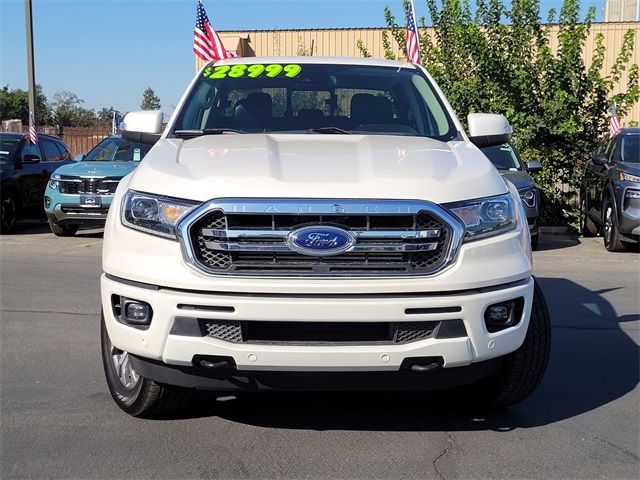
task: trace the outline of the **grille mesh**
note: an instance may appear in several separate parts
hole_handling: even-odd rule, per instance
[[[82,179],[79,177],[63,177],[59,182],[59,189],[62,194],[76,194],[83,193],[109,195],[114,194],[118,185],[119,178],[88,178]],[[64,181],[66,180],[81,180],[79,181]]]
[[[439,321],[403,322],[294,322],[210,320],[200,319],[200,328],[203,335],[233,343],[254,343],[266,342],[274,344],[314,344],[333,343],[356,344],[376,343],[404,344],[430,338],[440,323]]]
[[[428,274],[435,271],[445,263],[451,240],[451,230],[448,224],[430,212],[422,211],[415,215],[408,214],[388,215],[331,215],[227,214],[220,210],[214,210],[206,213],[191,225],[190,234],[195,256],[198,262],[213,273],[286,275],[329,276],[356,274],[387,274],[391,275],[414,274]],[[204,234],[202,230],[252,230],[289,231],[306,225],[326,225],[337,226],[353,232],[382,230],[398,232],[435,229],[440,232],[439,237],[432,240],[438,244],[436,250],[417,252],[347,252],[339,255],[324,257],[309,256],[292,251],[288,252],[245,251],[235,252],[213,249],[206,246],[207,241],[226,241],[226,235],[214,236]],[[370,239],[365,241],[360,240],[358,244],[366,246],[367,242],[378,243],[385,240]],[[260,241],[257,239],[245,238],[238,241],[246,244]],[[409,244],[419,240],[405,240]]]

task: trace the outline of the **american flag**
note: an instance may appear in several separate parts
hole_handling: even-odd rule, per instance
[[[417,29],[416,30],[415,13],[413,4],[413,0],[407,3],[406,19],[407,23],[406,30],[406,47],[407,59],[412,63],[418,64],[420,61],[420,47]]]
[[[618,117],[616,111],[616,107],[614,103],[611,108],[611,114],[609,126],[609,132],[611,137],[615,136],[620,130],[621,126],[620,121]]]
[[[194,40],[193,49],[196,55],[204,61],[209,61],[236,57],[233,53],[226,50],[218,34],[212,29],[201,0],[198,0],[196,24],[194,32]]]
[[[29,117],[29,128],[27,133],[26,136],[30,143],[35,145],[38,141],[38,137],[35,123],[34,119],[33,114],[34,113],[30,112]]]

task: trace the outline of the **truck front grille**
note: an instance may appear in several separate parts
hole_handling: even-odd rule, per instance
[[[287,211],[269,212],[255,212],[243,207],[240,211],[228,211],[228,204],[212,202],[211,207],[195,212],[181,225],[181,241],[186,244],[187,260],[203,271],[213,274],[290,276],[331,276],[424,275],[435,274],[452,262],[461,237],[461,226],[446,212],[433,204],[384,201],[382,212],[372,212],[374,206],[357,204],[347,212],[341,201],[338,212],[331,212],[326,202],[317,206],[321,213],[292,213]],[[325,226],[341,228],[355,237],[355,245],[343,253],[324,256],[314,256],[292,249],[288,240],[292,231],[308,226]],[[310,209],[317,204],[312,203]]]
[[[86,178],[67,176],[63,176],[58,182],[60,192],[64,194],[89,194],[112,195],[114,194],[121,179],[122,178],[113,178],[109,177],[105,178]]]
[[[326,344],[375,344],[379,343],[394,344],[404,344],[426,339],[432,337],[436,329],[440,325],[441,321],[395,322],[308,322],[208,320],[200,319],[200,326],[202,335],[233,343],[238,343],[294,345],[311,344],[315,345]]]

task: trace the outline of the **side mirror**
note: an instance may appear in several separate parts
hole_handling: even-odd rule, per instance
[[[540,161],[536,160],[532,160],[527,163],[526,167],[527,171],[531,173],[535,173],[540,171],[544,168]]]
[[[84,156],[84,154],[79,154],[75,156],[74,161],[79,162],[83,160]]]
[[[505,116],[500,114],[471,113],[467,117],[469,128],[469,137],[470,141],[480,148],[498,145],[506,143],[510,141],[513,130]]]
[[[608,159],[605,153],[598,153],[592,157],[592,161],[594,165],[604,166],[608,161]]]
[[[22,156],[22,164],[30,164],[39,163],[41,160],[39,156],[30,154],[29,154]]]
[[[122,138],[128,141],[147,144],[155,144],[161,136],[163,115],[161,111],[155,110],[145,110],[143,111],[137,111],[128,113],[120,125],[122,132]]]

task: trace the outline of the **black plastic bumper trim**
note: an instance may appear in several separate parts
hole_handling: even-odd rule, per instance
[[[251,371],[241,371],[234,368],[211,369],[204,367],[168,365],[162,362],[131,355],[131,360],[134,370],[144,377],[165,384],[204,390],[231,391],[256,391],[260,390],[283,391],[374,391],[397,390],[431,390],[455,387],[472,383],[496,372],[502,362],[500,358],[472,364],[466,367],[425,369],[427,371],[413,371],[410,366],[432,364],[420,358],[404,360],[409,369],[394,371],[349,372]],[[199,357],[200,361],[207,358]]]

